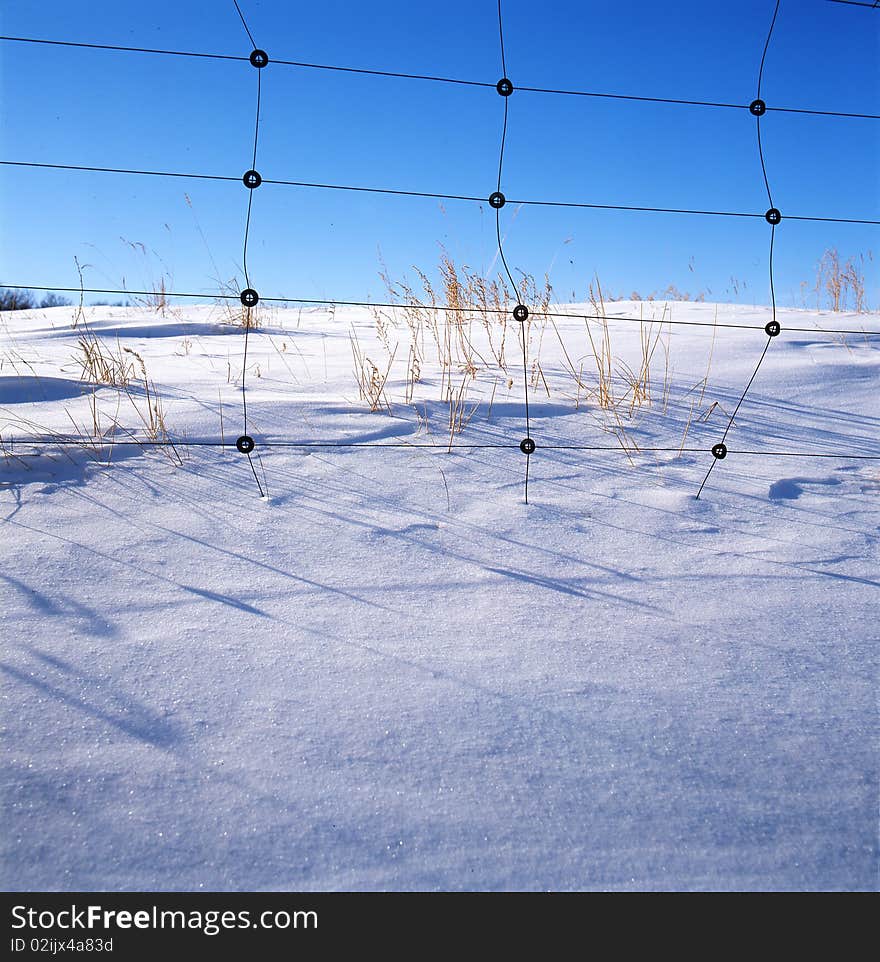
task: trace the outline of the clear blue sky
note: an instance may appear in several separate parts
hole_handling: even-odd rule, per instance
[[[2,42],[2,159],[239,175],[249,167],[257,72],[248,64]],[[247,196],[244,185],[5,167],[0,169],[3,224],[0,275],[4,283],[75,286],[74,256],[89,264],[87,286],[139,288],[168,271],[177,290],[213,291],[216,277],[241,279],[241,244]],[[503,105],[494,90],[269,65],[264,72],[259,169],[264,177],[483,195],[494,190]],[[745,111],[551,96],[517,91],[512,95],[503,187],[508,196],[598,203],[763,211],[767,205],[758,162],[754,119]],[[508,72],[515,84],[736,102],[750,102],[774,1],[633,3],[505,0],[504,7]],[[264,295],[381,299],[380,253],[393,275],[437,265],[440,243],[457,259],[484,271],[494,262],[494,213],[485,205],[263,185],[255,194],[249,263],[252,282]],[[506,206],[502,212],[509,264],[537,275],[549,270],[559,298],[582,297],[594,272],[614,294],[676,287],[714,299],[767,302],[768,225],[760,220]],[[257,42],[276,58],[495,81],[501,75],[495,0],[299,4],[270,0],[240,0]],[[880,12],[818,0],[783,0],[765,68],[763,96],[769,104],[880,114]],[[775,202],[784,214],[880,218],[880,122],[773,113],[763,120],[765,155]],[[246,55],[251,48],[231,0],[66,3],[3,0],[2,34]],[[777,291],[782,304],[800,304],[800,283],[814,281],[816,262],[827,247],[845,256],[880,250],[880,227],[784,222],[777,231]],[[876,258],[868,289],[872,307],[880,301]],[[124,241],[144,243],[147,260]]]

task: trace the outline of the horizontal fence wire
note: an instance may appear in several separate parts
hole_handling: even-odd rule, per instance
[[[260,301],[283,305],[292,304],[338,307],[356,307],[389,310],[411,310],[450,313],[510,315],[510,308],[433,304],[384,302],[290,297],[281,295],[273,296],[260,295]],[[580,320],[622,321],[631,323],[747,330],[765,332],[765,325],[753,325],[719,321],[694,321],[583,312],[530,310],[530,316]],[[83,294],[104,294],[131,297],[153,297],[157,292],[123,289],[47,286],[27,284],[0,284],[0,289],[41,291]],[[851,335],[861,337],[878,337],[880,332],[861,329],[817,328],[786,326],[780,332],[808,333],[815,335]],[[165,298],[203,299],[217,301],[241,299],[239,294],[223,293],[163,291]],[[655,304],[668,303],[659,299],[644,303]],[[692,305],[701,302],[691,301]]]
[[[865,0],[829,0],[832,2],[843,4],[850,6],[856,6],[874,9],[880,9],[880,0],[873,0],[873,2],[865,2]]]
[[[13,451],[16,445],[29,446],[80,446],[91,450],[112,447],[171,448],[202,447],[206,448],[235,449],[235,441],[228,439],[179,439],[157,440],[146,438],[129,438],[120,440],[107,438],[59,435],[44,437],[4,434],[0,433],[0,453],[8,446],[8,451]],[[448,438],[437,442],[366,442],[335,440],[288,440],[267,438],[260,441],[260,448],[301,448],[305,449],[352,448],[425,449],[446,454],[461,450],[478,450],[485,449],[521,451],[519,442],[493,443],[464,442],[454,441],[451,445]],[[540,450],[617,452],[631,457],[650,453],[711,454],[711,448],[705,447],[677,446],[625,447],[618,445],[536,443],[535,448]],[[744,456],[822,458],[853,460],[880,461],[880,454],[858,454],[849,452],[760,450],[730,448],[727,454]]]
[[[709,216],[766,219],[766,212],[676,208],[530,199],[507,198],[506,203],[525,206],[659,213]],[[484,204],[488,202],[488,196],[468,195],[344,184],[334,184],[276,179],[261,177],[261,183],[306,188],[473,202]],[[26,161],[0,160],[0,166],[8,166],[122,174],[232,182],[242,182],[242,176],[92,166]],[[843,223],[880,226],[880,219],[854,218],[791,214],[786,213],[783,219],[808,222]]]
[[[680,98],[669,98],[611,92],[518,85],[515,90],[531,93],[689,106],[749,110],[749,104]],[[273,58],[271,63],[284,66],[351,74],[430,82],[488,89],[496,88],[495,82],[422,74],[280,59]],[[102,44],[2,35],[0,40],[9,42],[39,44],[78,48],[245,62],[249,57],[205,52],[183,51],[120,45]],[[801,107],[775,106],[767,105],[767,111],[835,117],[880,120],[880,114],[838,111]]]

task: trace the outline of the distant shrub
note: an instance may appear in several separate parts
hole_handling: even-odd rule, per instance
[[[0,311],[25,310],[39,308],[50,308],[70,305],[70,301],[54,293],[48,293],[39,302],[32,291],[19,289],[0,289]]]
[[[0,310],[5,311],[32,309],[38,305],[32,292],[27,290],[11,289],[0,289]]]
[[[42,300],[39,305],[40,308],[50,308],[55,307],[70,306],[71,302],[67,299],[54,293],[48,293]]]

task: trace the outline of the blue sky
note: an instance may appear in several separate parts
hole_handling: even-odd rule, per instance
[[[0,42],[2,89],[2,159],[238,175],[249,167],[257,71],[243,63]],[[176,290],[214,292],[218,280],[242,279],[241,246],[247,197],[241,184],[1,167],[0,278],[5,284],[75,286],[74,256],[87,265],[87,287],[151,286],[163,273]],[[495,90],[270,65],[264,72],[259,171],[268,178],[483,195],[494,190],[503,107]],[[753,119],[746,111],[555,96],[516,91],[512,97],[502,190],[510,197],[616,204],[763,211],[766,207]],[[507,70],[514,84],[735,102],[751,101],[774,0],[621,4],[505,1]],[[249,257],[251,280],[263,295],[381,300],[380,257],[394,277],[436,267],[442,244],[455,259],[479,270],[495,270],[494,213],[486,205],[264,185],[255,194]],[[715,300],[767,303],[768,226],[761,220],[506,206],[501,215],[510,267],[550,277],[559,299],[582,298],[594,274],[612,294],[650,293],[670,286]],[[274,58],[496,81],[501,73],[494,0],[295,4],[269,0],[240,0],[257,42]],[[783,0],[764,73],[763,97],[771,105],[880,114],[880,12],[818,0]],[[784,214],[880,218],[880,121],[771,113],[762,122],[766,162],[776,204]],[[251,48],[231,0],[86,4],[4,0],[0,24],[7,35],[247,55]],[[842,257],[880,251],[880,227],[784,221],[777,231],[776,272],[779,301],[797,307],[825,248],[837,248]],[[880,294],[875,259],[868,300],[877,308]]]

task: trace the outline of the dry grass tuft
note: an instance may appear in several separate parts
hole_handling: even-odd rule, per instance
[[[866,298],[864,273],[866,265],[873,262],[872,252],[850,257],[843,263],[836,249],[827,249],[818,263],[814,289],[817,311],[824,305],[834,312],[845,312],[866,313],[869,309]]]
[[[377,348],[384,356],[375,361],[365,355],[353,331],[351,337],[355,375],[361,395],[372,411],[390,410],[389,384],[402,383],[404,404],[415,406],[421,422],[428,392],[447,407],[449,447],[473,419],[481,402],[470,397],[478,381],[486,381],[483,397],[488,397],[488,418],[499,388],[508,392],[522,382],[523,347],[527,357],[527,378],[530,390],[572,401],[575,409],[589,408],[602,430],[614,436],[628,455],[639,450],[628,429],[640,410],[659,404],[666,413],[671,387],[669,305],[663,304],[639,325],[637,344],[629,334],[614,335],[608,321],[605,294],[597,277],[589,286],[589,310],[563,325],[553,316],[553,289],[546,275],[540,285],[532,275],[522,274],[515,291],[504,276],[489,278],[457,263],[443,250],[434,279],[415,267],[417,281],[393,280],[383,264],[381,272],[392,308],[373,308]],[[691,404],[681,443],[683,448],[692,421],[700,417],[711,363],[711,350],[705,378],[691,390],[700,390],[699,398]],[[563,354],[547,368],[541,359],[546,334],[560,345]],[[517,301],[529,305],[529,315],[524,324],[512,321],[511,308]],[[399,382],[390,381],[396,357],[407,358]],[[579,319],[584,324],[578,336]]]
[[[362,352],[356,333],[352,328],[350,340],[355,366],[355,371],[361,399],[367,401],[372,413],[384,408],[390,415],[391,406],[385,392],[385,387],[395,355],[393,351],[383,373],[371,359]]]
[[[154,382],[149,378],[144,359],[137,351],[121,345],[117,336],[115,349],[110,349],[91,329],[86,321],[81,320],[83,331],[79,338],[75,360],[79,367],[81,379],[94,385],[89,397],[90,410],[92,422],[90,434],[97,439],[120,433],[130,434],[119,422],[120,407],[126,401],[130,404],[140,422],[148,441],[162,445],[164,451],[174,460],[181,464],[180,455],[174,446],[166,426],[164,404]],[[118,394],[115,414],[109,416],[98,407],[98,386],[116,387]],[[109,427],[104,427],[104,418],[110,421]]]

